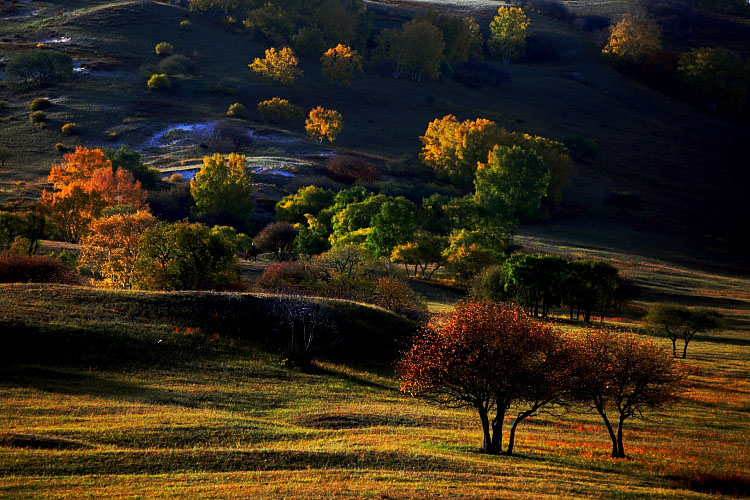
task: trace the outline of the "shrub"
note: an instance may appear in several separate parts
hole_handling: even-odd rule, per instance
[[[45,122],[46,118],[45,112],[41,111],[33,111],[29,116],[29,118],[32,124],[39,124]]]
[[[158,68],[158,72],[171,75],[176,75],[180,74],[184,75],[188,75],[193,73],[195,69],[193,62],[187,57],[183,55],[176,54],[167,57],[160,62],[157,67]]]
[[[62,143],[59,142],[55,144],[55,148],[58,153],[65,153],[69,151],[69,148],[68,148]]]
[[[189,20],[185,19],[186,20],[182,20],[179,24],[179,28],[182,30],[186,30],[190,28],[191,24],[191,23]]]
[[[181,183],[185,182],[185,179],[181,174],[177,173],[173,173],[167,180],[168,182],[173,183]]]
[[[379,179],[380,175],[379,171],[370,163],[364,159],[356,156],[345,155],[331,157],[326,164],[326,170],[332,178],[338,181],[351,184],[357,181],[368,182],[375,182]]]
[[[73,284],[77,283],[77,277],[71,272],[58,260],[47,257],[31,256],[21,257],[13,255],[0,255],[0,282],[5,283],[54,283]]]
[[[475,278],[471,291],[473,297],[499,302],[509,300],[510,294],[505,290],[506,280],[502,265],[495,265],[487,268]]]
[[[293,292],[299,292],[314,287],[317,277],[313,268],[308,264],[298,261],[290,262],[274,262],[266,269],[258,281],[258,286],[265,290]]]
[[[174,46],[167,42],[161,42],[156,45],[155,49],[155,53],[159,56],[164,57],[172,55],[174,51]]]
[[[304,56],[318,58],[321,56],[326,49],[326,42],[321,31],[317,28],[313,27],[303,27],[292,37],[292,44],[296,52]]]
[[[70,271],[75,271],[77,267],[78,258],[76,254],[65,250],[62,250],[57,252],[53,252],[49,254],[49,257],[54,259],[60,261],[64,267]]]
[[[230,105],[226,114],[228,116],[238,118],[245,118],[247,115],[247,108],[241,103],[235,103]]]
[[[577,161],[585,163],[595,163],[599,158],[599,149],[595,142],[585,137],[576,135],[567,135],[562,138],[562,142],[568,149],[571,158]]]
[[[80,132],[80,128],[78,124],[73,122],[71,122],[64,124],[61,128],[61,132],[65,135],[75,135],[79,133]]]
[[[32,112],[34,111],[43,110],[48,108],[52,106],[52,104],[49,99],[45,98],[35,98],[31,103],[29,107]]]
[[[171,87],[171,83],[168,75],[164,74],[154,74],[148,79],[147,85],[149,90],[160,90],[167,89]]]
[[[271,99],[264,101],[258,103],[257,110],[264,121],[277,124],[299,120],[303,117],[303,112],[301,108],[292,104],[288,100],[275,97]]]

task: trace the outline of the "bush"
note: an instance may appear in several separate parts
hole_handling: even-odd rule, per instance
[[[191,208],[194,203],[190,190],[189,182],[176,182],[164,188],[164,189],[149,191],[147,201],[151,209],[153,214],[163,220],[172,221],[179,221],[191,217]]]
[[[75,135],[79,133],[80,132],[80,128],[78,124],[73,122],[71,122],[64,124],[61,128],[61,132],[65,135]]]
[[[76,275],[71,272],[59,261],[54,258],[33,256],[21,257],[13,255],[0,255],[0,283],[51,283],[74,284],[78,281]]]
[[[239,118],[243,118],[247,117],[247,108],[241,103],[235,103],[230,105],[226,114],[227,116],[232,117]]]
[[[510,294],[505,290],[506,280],[502,265],[495,265],[487,268],[475,278],[471,291],[472,297],[488,300],[495,302],[501,302],[509,300]]]
[[[57,152],[62,154],[67,152],[70,150],[62,143],[59,142],[55,144],[55,149]]]
[[[189,20],[185,19],[186,20],[182,20],[179,24],[179,28],[182,30],[186,30],[190,28],[191,24],[191,23]]]
[[[32,112],[46,109],[52,106],[52,104],[49,99],[45,98],[35,98],[31,103],[29,107]]]
[[[569,154],[572,159],[579,162],[588,163],[595,163],[599,158],[599,149],[595,142],[585,137],[576,135],[567,135],[562,138],[562,142],[568,149]]]
[[[376,182],[380,177],[380,172],[370,163],[361,157],[345,155],[331,157],[326,164],[326,170],[332,178],[338,181],[350,184],[359,181],[367,183],[372,182]]]
[[[288,100],[275,97],[271,99],[264,101],[258,103],[257,110],[264,121],[276,124],[300,120],[304,116],[301,108],[291,103]]]
[[[312,27],[302,27],[292,38],[292,44],[295,51],[301,55],[318,59],[328,47],[322,33],[318,28]]]
[[[33,124],[37,124],[44,123],[46,120],[46,116],[44,112],[42,111],[35,111],[31,113],[30,112],[29,118],[31,123]]]
[[[273,291],[296,292],[298,293],[315,287],[317,275],[311,265],[298,261],[290,262],[274,262],[266,269],[258,281],[258,286],[265,290]]]
[[[173,173],[167,180],[168,182],[173,183],[181,183],[185,182],[185,178],[179,173]]]
[[[76,254],[65,250],[62,250],[57,252],[53,252],[49,254],[49,257],[54,259],[60,261],[64,267],[70,271],[75,271],[77,267],[78,258]]]
[[[164,74],[154,74],[148,79],[147,85],[149,90],[160,90],[167,89],[171,87],[171,83],[168,75]]]
[[[177,54],[169,56],[162,60],[157,66],[158,72],[170,75],[188,75],[193,73],[195,69],[195,66],[191,60],[186,56]]]
[[[155,49],[155,53],[159,56],[164,57],[172,55],[174,51],[174,46],[167,42],[161,42],[156,45]]]
[[[471,88],[480,88],[486,85],[494,86],[498,86],[510,80],[510,74],[505,68],[497,68],[491,63],[475,61],[469,61],[455,65],[452,79]]]

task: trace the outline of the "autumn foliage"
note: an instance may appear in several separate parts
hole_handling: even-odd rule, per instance
[[[290,84],[295,82],[298,78],[302,76],[303,71],[297,67],[299,62],[298,58],[294,54],[290,47],[284,47],[278,50],[273,47],[266,49],[264,58],[256,58],[249,66],[254,72],[270,80],[285,84]]]
[[[556,331],[528,317],[520,308],[486,301],[464,301],[445,316],[434,316],[402,358],[397,367],[402,391],[427,396],[449,406],[474,408],[478,413],[482,427],[484,453],[512,455],[516,431],[519,424],[545,407],[579,402],[592,407],[602,416],[613,442],[612,457],[624,457],[623,424],[628,417],[639,417],[647,410],[657,408],[672,401],[682,377],[669,352],[650,341],[644,341],[634,335],[594,331],[579,338]],[[503,426],[506,414],[512,409],[517,413],[510,429],[507,450],[503,451]],[[611,413],[617,415],[617,433],[613,429],[608,417]]]
[[[70,241],[77,241],[86,231],[91,220],[101,215],[105,208],[130,206],[139,209],[145,207],[146,193],[130,172],[123,169],[114,170],[111,162],[102,151],[79,147],[74,152],[65,155],[60,165],[53,165],[48,179],[53,185],[53,192],[44,191],[42,199],[43,205],[66,239]]]
[[[345,45],[340,44],[327,50],[320,59],[323,73],[326,78],[345,85],[350,85],[354,75],[363,71],[362,63],[363,59],[356,51]]]
[[[332,143],[341,131],[343,127],[343,122],[341,114],[334,110],[328,109],[318,106],[310,111],[305,124],[305,129],[309,136],[316,139],[319,144],[325,139]]]

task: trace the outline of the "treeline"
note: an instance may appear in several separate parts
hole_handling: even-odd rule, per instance
[[[597,312],[602,322],[607,312],[617,307],[627,298],[628,290],[617,269],[606,262],[588,259],[567,260],[558,256],[538,254],[533,255],[515,254],[505,260],[502,264],[489,267],[476,278],[472,291],[473,296],[498,302],[512,301],[526,308],[530,315],[545,318],[551,314],[553,308],[564,306],[568,307],[570,319],[582,319],[587,323],[591,321],[593,315]]]

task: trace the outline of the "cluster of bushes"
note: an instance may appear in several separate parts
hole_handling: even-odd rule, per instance
[[[548,317],[555,307],[568,306],[570,320],[583,318],[583,322],[590,322],[593,315],[597,312],[602,322],[607,312],[620,305],[627,297],[627,288],[615,267],[602,261],[592,260],[577,260],[569,261],[557,256],[538,254],[534,255],[514,254],[499,265],[494,265],[484,270],[476,279],[472,289],[472,294],[481,298],[496,301],[511,301],[525,307],[532,316]]]
[[[12,87],[23,88],[40,87],[55,83],[69,80],[73,73],[73,62],[70,56],[60,53],[44,49],[36,48],[19,53],[10,59],[5,68],[6,80]]]
[[[53,228],[47,219],[43,214],[34,211],[22,213],[0,212],[0,251],[7,250],[18,255],[31,255],[35,254],[38,248],[39,240],[49,237],[53,234]]]
[[[22,256],[0,253],[0,283],[46,283],[75,284],[79,282],[76,274],[68,269],[60,260],[49,257],[31,256]]]

